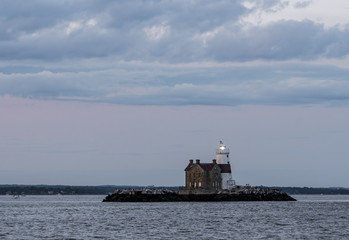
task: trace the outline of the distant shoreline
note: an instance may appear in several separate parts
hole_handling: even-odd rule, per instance
[[[81,186],[59,185],[29,185],[5,184],[0,186],[0,195],[103,195],[113,193],[117,189],[139,189],[143,188],[156,189],[160,189],[179,190],[184,188],[181,186],[174,186],[170,187],[166,186],[147,186],[125,185],[111,185],[89,186]],[[333,187],[320,188],[304,187],[288,187],[266,186],[256,186],[259,188],[266,188],[277,189],[291,195],[311,194],[336,195],[349,195],[349,188]]]

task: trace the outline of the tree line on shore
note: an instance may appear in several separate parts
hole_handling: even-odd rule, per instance
[[[113,193],[117,189],[127,189],[150,188],[156,188],[163,189],[178,190],[180,187],[158,187],[150,186],[144,187],[146,186],[140,187],[142,186],[112,185],[88,186],[79,186],[57,185],[0,185],[0,195],[103,195]]]

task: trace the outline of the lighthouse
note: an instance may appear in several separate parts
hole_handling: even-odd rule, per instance
[[[227,164],[231,163],[229,161],[229,149],[224,145],[222,141],[220,141],[219,146],[219,147],[216,151],[216,159],[218,164]]]
[[[188,166],[184,169],[185,173],[185,184],[187,193],[210,193],[222,190],[230,190],[236,186],[235,182],[232,177],[231,169],[229,159],[229,149],[220,141],[218,149],[216,149],[216,159],[213,159],[211,163],[204,163],[197,159],[196,159],[195,163],[193,159],[189,160]]]
[[[216,160],[218,164],[220,164],[229,165],[229,169],[232,169],[230,168],[229,153],[230,153],[229,148],[228,148],[224,145],[222,141],[220,141],[218,149],[216,151]],[[221,173],[222,181],[222,189],[231,189],[235,186],[235,182],[232,178],[231,170],[227,172],[223,172]]]

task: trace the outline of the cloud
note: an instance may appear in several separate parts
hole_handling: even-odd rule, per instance
[[[308,0],[306,1],[300,1],[295,3],[294,6],[296,8],[305,8],[309,6],[312,2],[312,0]]]
[[[148,40],[155,41],[159,40],[164,37],[164,36],[169,34],[171,28],[164,23],[163,23],[159,25],[155,25],[153,26],[148,28],[144,28],[144,31],[148,39]]]
[[[121,69],[112,69],[78,72],[57,72],[43,71],[32,73],[0,74],[0,95],[10,95],[31,98],[65,100],[75,100],[135,105],[232,105],[250,104],[261,105],[324,104],[335,104],[339,102],[347,104],[349,99],[349,83],[346,76],[349,74],[349,70],[332,67],[294,64],[279,64],[275,66],[223,67],[218,69],[214,67],[193,67],[188,69],[159,66],[150,70],[141,66],[128,66],[129,70]]]
[[[289,4],[285,1],[268,1],[256,2],[252,10],[245,7],[238,1],[215,1],[213,5],[210,1],[185,3],[179,2],[166,2],[154,1],[137,1],[133,2],[125,1],[98,3],[94,1],[87,1],[81,8],[76,3],[83,4],[78,1],[71,4],[71,10],[64,4],[54,3],[50,4],[44,1],[37,1],[37,10],[28,5],[15,9],[12,3],[6,1],[1,3],[7,11],[3,10],[2,29],[0,44],[0,55],[2,60],[35,59],[45,61],[49,61],[71,58],[81,59],[95,57],[103,57],[112,56],[121,60],[131,61],[135,60],[148,61],[158,61],[170,63],[206,61],[232,62],[247,61],[257,59],[276,60],[299,59],[316,59],[320,57],[339,58],[346,56],[349,52],[349,48],[346,40],[349,34],[349,28],[341,29],[334,27],[327,29],[322,25],[309,20],[300,21],[288,20],[282,20],[265,25],[248,27],[241,25],[240,19],[256,9],[279,11]],[[20,15],[26,6],[29,11]]]
[[[349,52],[349,27],[327,26],[312,19],[276,19],[262,24],[253,24],[245,18],[266,14],[273,16],[290,9],[299,11],[312,8],[314,2],[277,0],[269,1],[161,1],[157,0],[115,1],[103,1],[87,0],[51,2],[39,0],[28,3],[4,0],[0,4],[0,95],[10,95],[34,98],[97,101],[125,104],[186,105],[194,104],[213,105],[321,103],[335,101],[347,102],[347,68],[331,67],[325,64],[312,66],[315,61],[341,61],[345,67]]]
[[[249,0],[242,2],[242,4],[249,9],[253,11],[258,11],[275,12],[279,11],[283,9],[289,5],[289,1],[287,0]]]
[[[349,36],[349,28],[342,31],[334,28],[328,29],[324,29],[323,25],[319,24],[315,24],[307,20],[301,22],[293,21],[281,21],[263,26],[258,26],[252,27],[246,30],[237,29],[223,30],[208,41],[207,46],[207,58],[213,58],[217,61],[249,61],[257,59],[271,60],[306,59],[329,58],[342,58],[349,54],[349,47],[343,40]]]

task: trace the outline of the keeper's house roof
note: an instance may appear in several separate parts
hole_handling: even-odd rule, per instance
[[[187,167],[186,166],[185,171],[190,171],[197,165],[203,169],[205,171],[210,171],[215,167],[213,166],[218,165],[221,170],[221,173],[231,173],[231,169],[230,164],[223,164],[205,163],[189,163]]]

